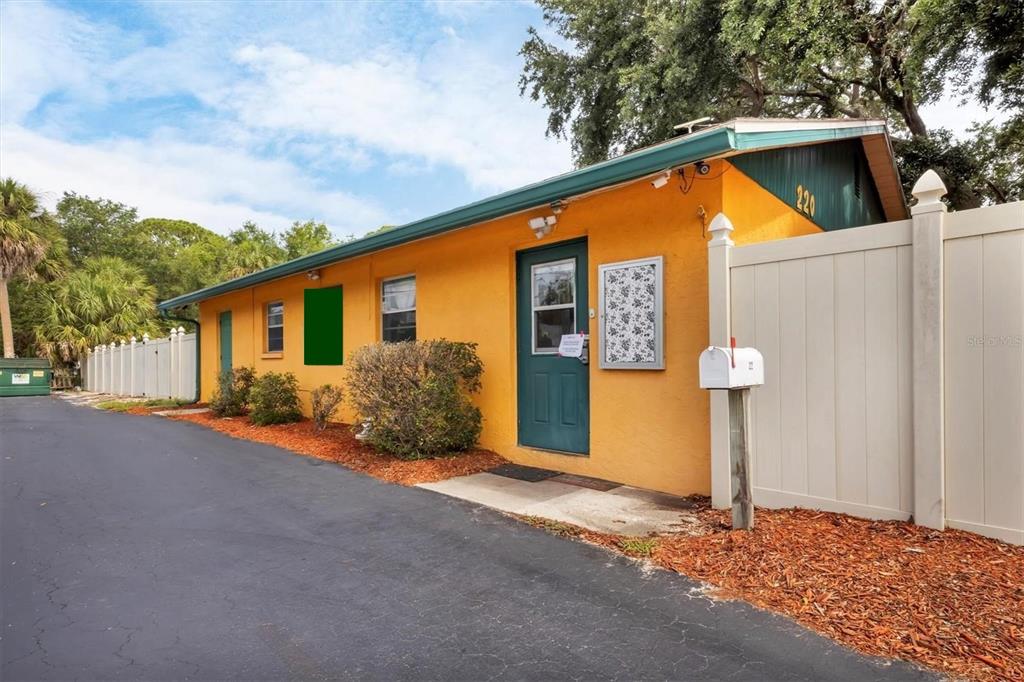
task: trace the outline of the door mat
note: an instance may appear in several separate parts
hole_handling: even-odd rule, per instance
[[[598,491],[605,492],[622,486],[621,484],[600,479],[584,476],[569,474],[561,474],[552,478],[553,481],[567,484]]]
[[[558,476],[561,472],[539,468],[513,464],[505,464],[488,470],[489,473],[524,481],[531,482],[537,482]]]

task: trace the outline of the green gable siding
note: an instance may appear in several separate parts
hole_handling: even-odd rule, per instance
[[[343,294],[341,286],[304,290],[304,365],[341,365],[343,361]]]
[[[836,142],[755,152],[731,158],[733,164],[762,187],[827,231],[883,222],[885,217],[867,162],[861,142],[857,140],[845,140]]]

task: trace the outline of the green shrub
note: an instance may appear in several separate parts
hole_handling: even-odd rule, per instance
[[[257,425],[279,424],[299,421],[302,417],[298,393],[298,385],[296,377],[291,373],[268,372],[257,378],[253,384],[249,395],[250,401],[250,420]]]
[[[480,389],[483,366],[476,352],[476,344],[437,340],[382,343],[365,346],[351,353],[346,380],[348,393],[361,418],[371,423],[365,441],[374,447],[405,459],[419,459],[472,448],[479,437],[482,425],[481,412],[471,402],[470,395]]]
[[[343,399],[343,391],[340,387],[329,384],[325,384],[311,391],[313,419],[319,431],[323,431]]]
[[[225,417],[238,416],[244,414],[249,404],[251,389],[255,379],[255,373],[253,369],[248,367],[239,367],[232,371],[228,370],[221,373],[218,378],[218,385],[215,390],[209,405],[212,412],[219,417]]]

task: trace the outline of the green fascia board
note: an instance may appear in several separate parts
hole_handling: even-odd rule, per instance
[[[817,143],[886,133],[886,129],[882,126],[870,126],[851,128],[834,128],[811,130],[802,130],[771,132],[755,132],[739,133],[735,135],[735,150],[740,151],[751,151],[751,150],[811,143]]]
[[[157,305],[162,310],[168,310],[216,296],[439,234],[642,177],[672,167],[737,151],[806,143],[884,132],[884,128],[827,129],[737,133],[730,126],[721,126],[682,137],[503,193],[386,231],[318,252],[254,273],[164,301]]]

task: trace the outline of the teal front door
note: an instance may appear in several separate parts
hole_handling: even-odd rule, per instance
[[[587,242],[582,239],[517,253],[517,349],[518,371],[518,437],[520,445],[582,455],[589,453],[589,368],[578,359],[558,356],[557,351],[562,334],[588,331]]]
[[[219,338],[220,372],[232,371],[232,313],[229,311],[219,313]]]

